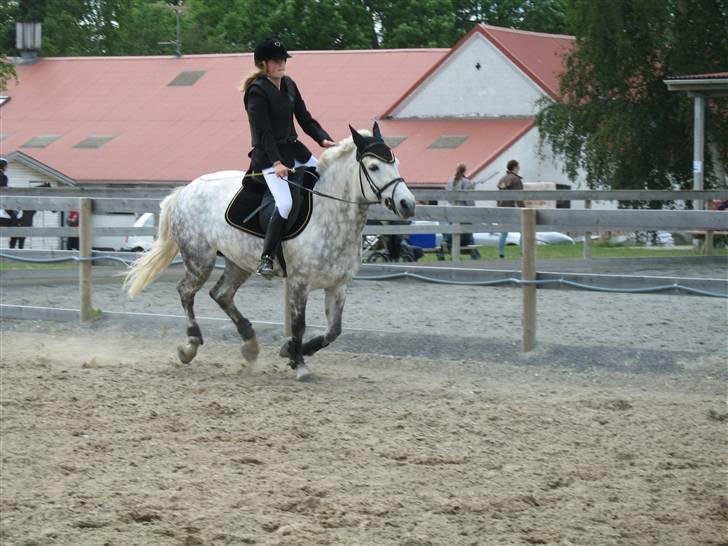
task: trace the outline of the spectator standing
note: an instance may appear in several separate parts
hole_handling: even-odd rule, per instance
[[[0,187],[8,187],[8,178],[5,173],[8,163],[5,158],[0,158]],[[11,217],[8,211],[0,208],[0,227],[9,227],[10,225]]]
[[[523,186],[522,177],[518,174],[520,170],[519,163],[514,159],[508,161],[506,174],[499,180],[497,186],[499,190],[522,190]],[[497,247],[499,259],[505,259],[505,248],[508,232],[501,232],[499,238]],[[519,207],[524,208],[524,202],[519,200],[500,200],[496,203],[500,207]],[[522,236],[518,242],[522,247]]]
[[[37,211],[31,210],[24,210],[19,212],[13,225],[19,227],[31,227],[33,224],[33,218]],[[9,247],[14,248],[23,249],[26,237],[11,237],[9,241]]]
[[[464,175],[467,169],[466,164],[461,162],[457,166],[454,176],[448,182],[446,187],[448,191],[459,190],[473,190],[476,184]],[[464,246],[474,245],[473,233],[465,233],[460,235],[460,239],[461,247]],[[458,206],[475,206],[474,200],[453,200],[452,204]],[[480,254],[478,248],[470,250],[471,259],[480,259]],[[447,246],[451,246],[452,234],[446,234]]]
[[[22,211],[18,212],[13,210],[0,209],[0,227],[12,227],[18,225],[18,221],[19,217],[22,217]],[[8,178],[5,172],[9,162],[4,158],[0,158],[0,187],[8,187]],[[11,238],[11,245],[16,238]]]
[[[69,227],[78,227],[79,223],[79,211],[74,210],[69,212],[66,221],[66,225]],[[79,250],[79,237],[68,237],[66,243],[66,250]]]

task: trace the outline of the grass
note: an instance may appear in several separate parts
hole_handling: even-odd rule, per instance
[[[701,250],[696,250],[689,246],[679,247],[657,247],[629,246],[606,242],[592,242],[592,258],[670,257],[683,256],[704,256]],[[537,245],[537,259],[583,259],[583,242],[573,244],[545,245]],[[493,246],[479,246],[481,260],[497,260],[497,248]],[[506,259],[520,259],[520,251],[518,245],[508,245],[506,249]],[[427,253],[418,263],[436,262],[438,257],[433,253]],[[714,248],[713,255],[728,256],[728,248]],[[468,253],[461,253],[462,260],[469,259]]]
[[[606,241],[592,243],[592,258],[668,257],[685,256],[704,256],[701,250],[696,250],[689,246],[675,247],[661,247],[627,246]],[[583,242],[572,244],[546,245],[537,245],[537,259],[583,259]],[[78,267],[76,262],[45,264],[18,262],[2,259],[0,263],[0,270],[68,269]],[[493,246],[480,246],[481,261],[498,260],[497,248]],[[506,248],[506,259],[520,259],[519,246],[509,244]],[[426,253],[424,257],[420,259],[418,263],[438,262],[436,253]],[[728,248],[715,248],[712,255],[728,256]],[[462,253],[462,260],[469,260],[468,253]]]
[[[73,262],[51,263],[38,263],[18,262],[4,259],[0,261],[0,270],[27,270],[50,269],[68,269],[77,267],[77,263]]]

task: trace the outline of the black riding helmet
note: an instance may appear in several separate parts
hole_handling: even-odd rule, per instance
[[[8,161],[4,158],[0,157],[0,168],[4,168],[7,167],[8,163]]]
[[[291,57],[288,53],[285,47],[279,39],[275,37],[271,37],[266,39],[255,46],[254,55],[254,61],[257,64],[263,61],[287,59]]]

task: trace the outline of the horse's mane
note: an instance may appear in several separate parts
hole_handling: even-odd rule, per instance
[[[336,146],[331,148],[327,148],[322,154],[319,160],[317,168],[322,175],[325,172],[327,168],[345,156],[353,152],[356,147],[351,136],[350,136],[338,142],[340,143]],[[364,136],[371,136],[370,132],[365,130],[357,131]]]

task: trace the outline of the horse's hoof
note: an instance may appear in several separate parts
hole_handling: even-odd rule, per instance
[[[314,374],[309,370],[305,364],[301,364],[296,367],[296,380],[303,382],[309,382],[314,380],[315,378]]]
[[[195,358],[200,341],[197,340],[197,338],[188,338],[187,343],[178,346],[177,349],[178,357],[181,362],[185,364],[189,363]]]
[[[287,340],[280,349],[279,356],[283,358],[289,358],[290,356],[290,350],[291,340]]]
[[[256,361],[259,353],[259,345],[255,336],[250,339],[245,341],[244,341],[241,347],[242,356],[246,362],[251,364]]]
[[[196,355],[197,351],[197,346],[188,343],[183,345],[179,345],[177,348],[177,352],[179,360],[183,363],[186,364],[192,361]]]

